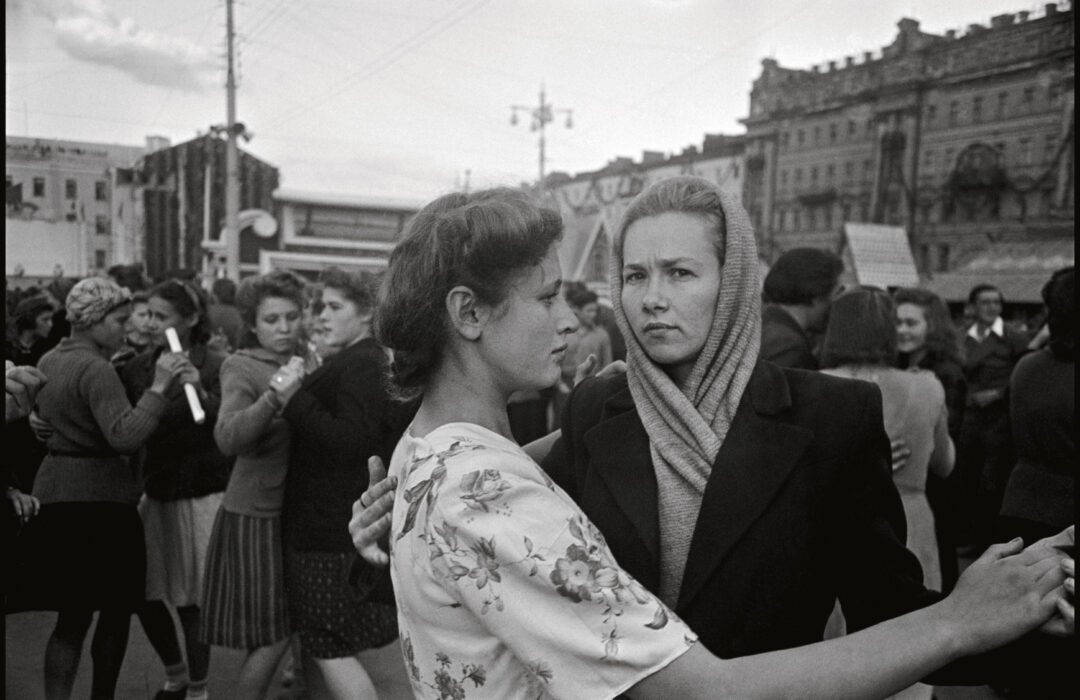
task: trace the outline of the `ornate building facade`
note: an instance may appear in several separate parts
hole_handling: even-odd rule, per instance
[[[582,281],[603,295],[607,293],[608,266],[612,237],[628,202],[645,187],[655,181],[682,174],[694,174],[713,181],[726,191],[739,196],[743,189],[743,136],[706,135],[702,147],[689,146],[679,154],[668,156],[658,152],[645,151],[640,162],[626,157],[617,158],[601,169],[572,176],[556,173],[546,178],[547,192],[554,200],[563,216],[565,228],[559,252],[564,274],[567,280]]]
[[[752,89],[747,127],[743,200],[760,234],[762,255],[769,261],[793,246],[841,247],[844,221],[904,226],[922,276],[956,271],[974,256],[986,256],[996,245],[1071,240],[1075,214],[1074,178],[1074,34],[1072,6],[1049,4],[1036,17],[1027,11],[993,17],[988,27],[972,23],[964,33],[925,34],[914,19],[901,19],[896,39],[881,51],[807,70],[788,69],[767,58]]]

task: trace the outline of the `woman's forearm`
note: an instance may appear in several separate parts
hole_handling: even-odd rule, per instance
[[[668,666],[634,686],[628,693],[633,698],[790,698],[827,700],[886,697],[916,682],[929,673],[959,657],[962,647],[957,629],[936,606],[931,606],[850,635],[807,646],[726,660],[718,660],[699,643]]]

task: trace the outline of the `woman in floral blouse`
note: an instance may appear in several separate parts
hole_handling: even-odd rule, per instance
[[[602,537],[572,500],[512,441],[506,409],[510,393],[553,385],[575,319],[563,299],[556,247],[562,228],[558,212],[536,206],[522,192],[500,189],[441,197],[419,213],[391,257],[376,320],[379,339],[394,351],[393,382],[402,395],[422,395],[420,410],[393,455],[390,471],[398,480],[391,533],[391,562],[405,662],[416,697],[445,698],[632,697],[752,697],[756,696],[845,697],[885,696],[959,656],[992,647],[1042,623],[1053,614],[1064,580],[1058,558],[1041,549],[1021,553],[1018,542],[1000,546],[974,564],[951,597],[935,605],[844,638],[800,648],[721,662],[696,641],[696,635],[660,600],[618,567]],[[654,237],[651,229],[627,233],[656,244],[649,254],[667,260],[666,240],[681,239],[696,276],[715,294],[721,267],[706,227],[679,222],[679,235]]]

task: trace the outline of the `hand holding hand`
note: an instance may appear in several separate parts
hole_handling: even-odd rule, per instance
[[[891,440],[891,455],[892,471],[895,472],[905,467],[911,452],[906,443],[903,439]]]
[[[1072,556],[1066,556],[1066,552],[1072,552],[1074,545],[1074,528],[1072,526],[1054,536],[1045,538],[1030,545],[1027,549],[1043,548],[1052,550],[1062,557],[1061,562],[1062,571],[1066,578],[1063,586],[1065,594],[1059,600],[1057,614],[1040,627],[1041,632],[1055,636],[1066,637],[1075,635],[1075,612],[1074,608],[1075,588],[1075,564]]]
[[[280,368],[273,376],[270,381],[270,387],[274,392],[281,406],[284,407],[300,387],[304,376],[303,370],[293,365],[287,365]]]
[[[41,418],[36,412],[30,412],[29,419],[30,426],[37,440],[44,443],[50,438],[54,431],[53,426],[47,421]]]
[[[1062,564],[1064,554],[1051,547],[1031,547],[1022,551],[1022,541],[1018,538],[1011,542],[992,546],[962,574],[953,592],[941,603],[943,619],[955,624],[960,631],[959,638],[964,654],[977,653],[996,647],[1044,624],[1059,611],[1060,602],[1065,596],[1065,569]]]
[[[375,455],[368,459],[369,479],[369,487],[353,505],[349,529],[356,550],[365,561],[376,566],[386,566],[389,562],[389,556],[378,542],[390,532],[395,489],[397,484],[396,477],[387,477],[385,468],[380,458]]]
[[[5,422],[10,422],[28,416],[32,411],[37,394],[46,381],[46,376],[33,366],[12,366],[5,369]]]
[[[183,353],[163,352],[155,364],[154,378],[150,390],[163,394],[170,386],[174,380],[186,381],[181,378],[193,372],[197,380],[198,373]]]

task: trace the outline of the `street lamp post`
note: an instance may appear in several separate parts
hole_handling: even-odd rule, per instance
[[[539,131],[539,186],[544,188],[546,157],[546,146],[545,129],[546,125],[554,121],[555,112],[566,114],[565,128],[572,128],[572,109],[555,109],[552,104],[546,101],[545,87],[541,85],[539,96],[539,105],[535,107],[516,105],[511,105],[511,125],[516,125],[518,121],[518,111],[524,112],[531,116],[530,131]]]

